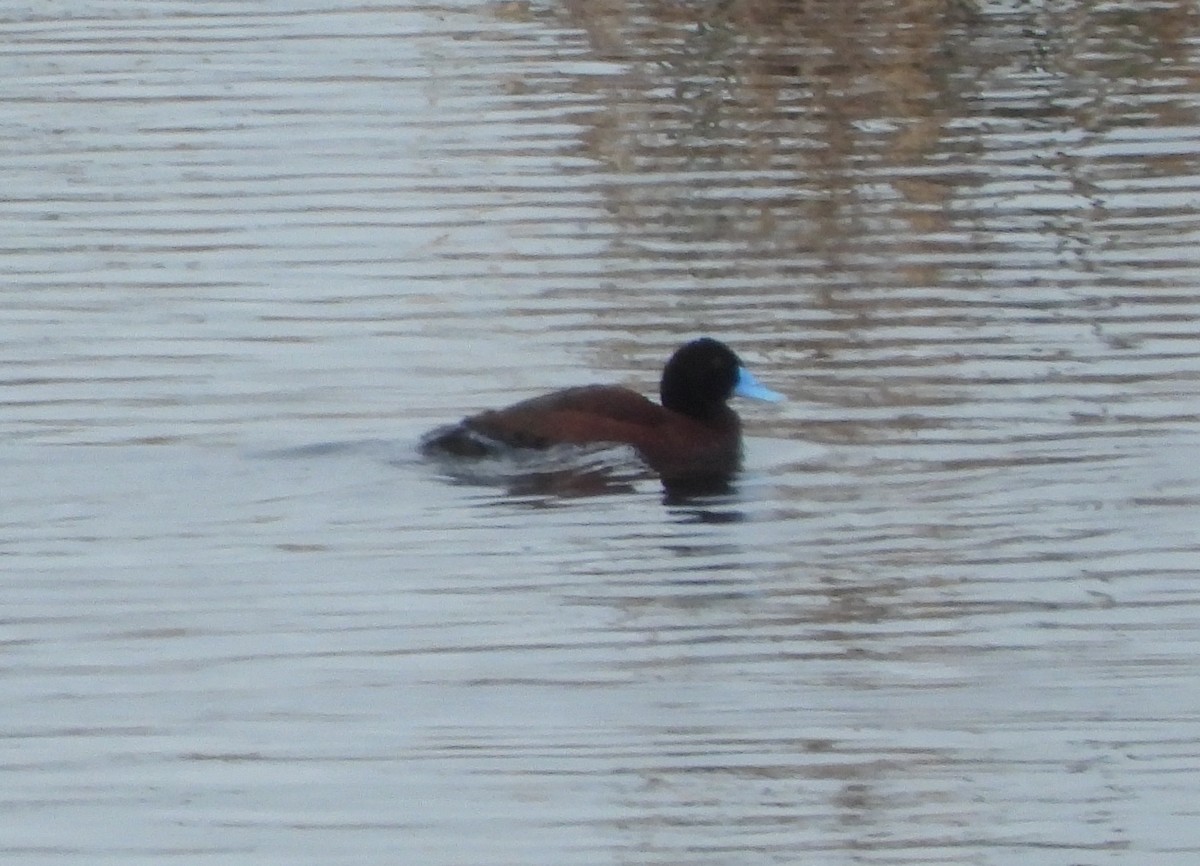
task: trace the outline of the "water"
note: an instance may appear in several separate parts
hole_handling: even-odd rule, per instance
[[[0,642],[0,860],[13,863],[842,864],[1189,864],[1200,849],[1194,776],[1200,747],[1199,469],[1200,315],[1200,18],[1189,2],[622,5],[165,2],[20,5],[3,13],[3,294],[0,298]],[[557,386],[613,380],[650,392],[671,349],[700,332],[724,337],[788,403],[740,405],[748,433],[746,469],[727,496],[669,497],[652,478],[522,489],[458,483],[415,453],[419,434],[437,424]]]

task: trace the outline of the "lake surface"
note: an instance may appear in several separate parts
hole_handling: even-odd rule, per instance
[[[417,3],[62,0],[0,12],[4,191],[0,199],[0,861],[24,864],[687,864],[1195,865],[1200,847],[1200,16],[1192,2],[846,2]],[[654,478],[546,486],[464,483],[416,454],[423,430],[557,386],[616,380],[651,394],[670,351],[702,332],[725,338],[787,404],[742,404],[747,465],[728,494],[668,496]]]

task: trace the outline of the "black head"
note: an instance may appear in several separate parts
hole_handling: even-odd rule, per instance
[[[714,339],[705,337],[689,342],[676,351],[665,366],[660,385],[660,396],[663,407],[700,420],[712,420],[729,411],[726,404],[738,383],[742,365],[737,355],[724,344]]]

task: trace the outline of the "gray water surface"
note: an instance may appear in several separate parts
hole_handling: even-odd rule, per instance
[[[1200,529],[1200,18],[1192,3],[742,2],[715,4],[67,2],[0,12],[0,140],[5,168],[0,225],[0,861],[24,864],[781,864],[1194,865],[1200,852]],[[652,394],[663,361],[677,345],[703,332],[726,339],[787,404],[742,404],[747,468],[725,494],[672,497],[652,478],[541,487],[464,483],[416,454],[423,430],[558,386],[613,380]]]

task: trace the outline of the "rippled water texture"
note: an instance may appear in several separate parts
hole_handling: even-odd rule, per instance
[[[0,14],[2,193],[0,197],[0,861],[24,864],[687,864],[945,864],[983,866],[1194,866],[1200,856],[1200,520],[1200,16],[1191,0],[1032,3],[934,0],[385,4],[155,0],[8,4]],[[700,332],[724,337],[788,404],[740,405],[748,434],[745,470],[728,494],[668,496],[653,478],[570,471],[533,485],[454,477],[415,452],[423,430],[557,386],[614,380],[651,393],[669,351]]]

